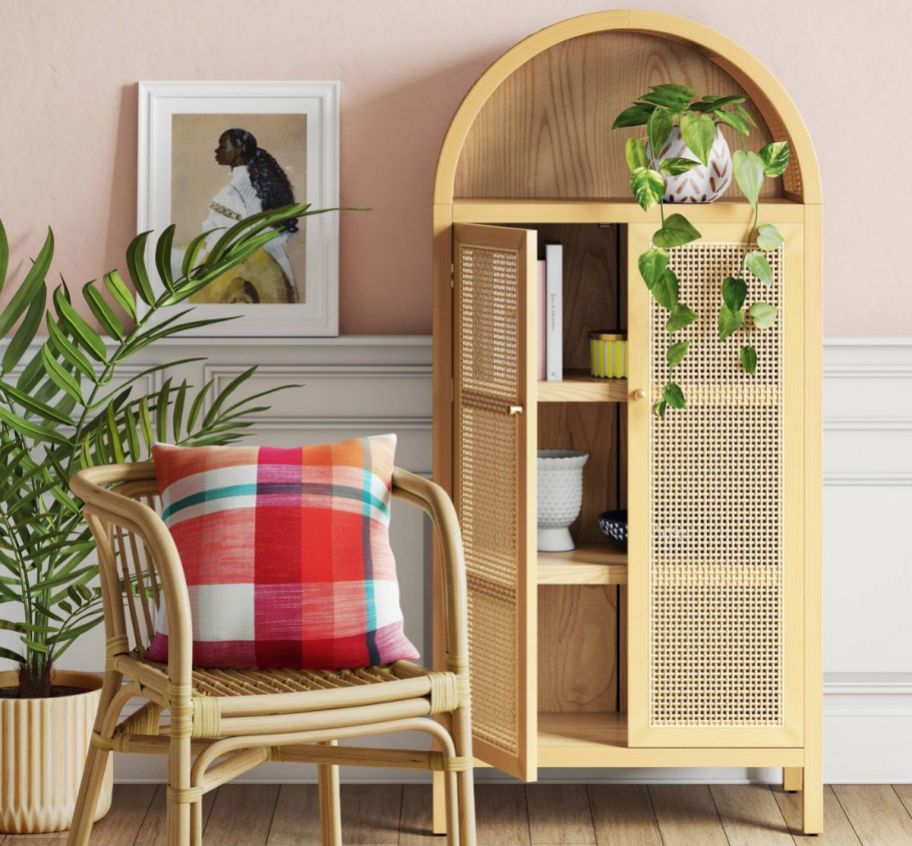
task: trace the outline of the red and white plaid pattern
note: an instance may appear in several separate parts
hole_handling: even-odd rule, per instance
[[[194,664],[201,667],[347,669],[419,657],[404,633],[394,561],[388,534],[395,438],[394,434],[291,449],[260,447],[179,447],[156,444],[153,451],[165,519],[179,551],[189,591],[192,612]],[[162,610],[147,658],[161,662],[167,659],[166,614]]]

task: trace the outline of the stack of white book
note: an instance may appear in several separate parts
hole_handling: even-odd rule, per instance
[[[563,252],[562,244],[548,242],[545,246],[545,259],[538,261],[538,287],[539,357],[538,380],[559,381],[563,380],[562,323],[563,270],[562,272]]]

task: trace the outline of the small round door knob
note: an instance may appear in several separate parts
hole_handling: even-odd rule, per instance
[[[633,392],[633,398],[636,400],[643,400],[647,398],[646,391],[642,389],[638,389]]]

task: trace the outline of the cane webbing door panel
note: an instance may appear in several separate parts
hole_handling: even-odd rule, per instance
[[[537,711],[536,664],[536,534],[535,462],[536,428],[534,349],[528,345],[534,337],[533,314],[528,303],[536,266],[536,232],[521,229],[457,224],[454,228],[454,499],[462,527],[467,570],[474,751],[477,757],[525,781],[536,777]]]
[[[779,224],[786,243],[768,255],[775,279],[769,288],[750,276],[746,306],[761,300],[778,308],[775,326],[760,331],[747,316],[742,329],[720,343],[717,332],[721,282],[725,276],[749,277],[740,271],[745,233],[740,225],[702,225],[702,240],[671,251],[670,265],[680,280],[680,300],[701,315],[699,320],[671,336],[664,328],[668,313],[651,297],[637,270],[637,257],[649,244],[655,225],[629,226],[630,388],[643,388],[650,399],[631,403],[629,411],[630,513],[630,616],[629,743],[636,746],[794,746],[802,743],[802,672],[803,612],[801,524],[803,496],[801,445],[803,421],[803,270],[802,227]],[[688,403],[685,410],[668,409],[663,421],[650,411],[668,381],[680,384]],[[669,371],[664,355],[668,344],[683,340],[692,341],[683,363]],[[738,363],[739,349],[748,344],[757,348],[757,373],[743,373]]]

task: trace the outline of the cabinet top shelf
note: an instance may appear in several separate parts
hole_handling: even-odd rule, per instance
[[[661,210],[655,206],[646,213],[633,199],[524,199],[462,198],[453,201],[453,222],[529,224],[540,223],[659,223]],[[664,204],[666,216],[681,211],[695,224],[706,223],[751,223],[752,209],[745,199],[722,199],[710,204]],[[761,203],[769,209],[769,216],[779,223],[801,223],[804,219],[804,204],[787,198],[762,198]]]

